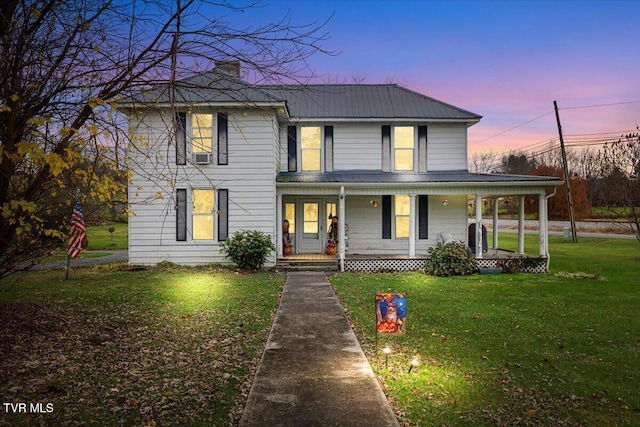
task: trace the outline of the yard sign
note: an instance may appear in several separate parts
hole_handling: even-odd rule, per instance
[[[404,333],[406,318],[406,293],[378,293],[376,296],[376,329],[378,333],[397,333],[402,334]]]

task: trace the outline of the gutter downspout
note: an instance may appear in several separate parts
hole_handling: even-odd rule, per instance
[[[549,270],[550,260],[548,240],[548,225],[545,234],[547,241],[545,245],[546,257],[546,271],[548,272]],[[546,202],[546,214],[548,220],[548,209],[549,199],[554,196],[556,195],[557,190],[557,186],[553,186],[553,192],[550,194],[545,196]],[[545,222],[548,224],[548,221]]]

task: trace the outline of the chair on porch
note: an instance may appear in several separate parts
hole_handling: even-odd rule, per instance
[[[468,228],[468,244],[472,252],[475,254],[476,248],[476,223],[471,223]],[[483,253],[488,251],[487,232],[486,227],[482,224],[482,249]]]

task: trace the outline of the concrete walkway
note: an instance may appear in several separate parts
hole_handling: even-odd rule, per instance
[[[287,426],[357,426],[378,427],[399,425],[383,392],[346,318],[343,310],[324,273],[289,273],[269,337],[240,422],[240,427]]]

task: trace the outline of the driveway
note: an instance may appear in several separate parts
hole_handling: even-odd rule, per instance
[[[576,226],[578,237],[616,238],[625,239],[636,239],[636,236],[608,221],[577,221]],[[499,232],[517,232],[518,224],[518,219],[499,219],[498,224]],[[570,221],[548,221],[549,235],[564,235],[563,231],[564,227],[570,227]],[[538,220],[524,220],[525,234],[538,234]],[[493,223],[492,218],[483,218],[483,223],[488,230],[492,230]],[[470,223],[475,221],[470,219]]]
[[[105,256],[88,258],[72,259],[70,264],[71,268],[85,267],[116,262],[128,262],[128,249],[124,250],[115,250],[111,251],[101,250],[92,252],[110,252],[110,254]],[[64,260],[54,261],[34,266],[31,270],[49,270],[64,269],[66,266],[66,259]],[[84,253],[90,253],[93,251],[87,251]]]

